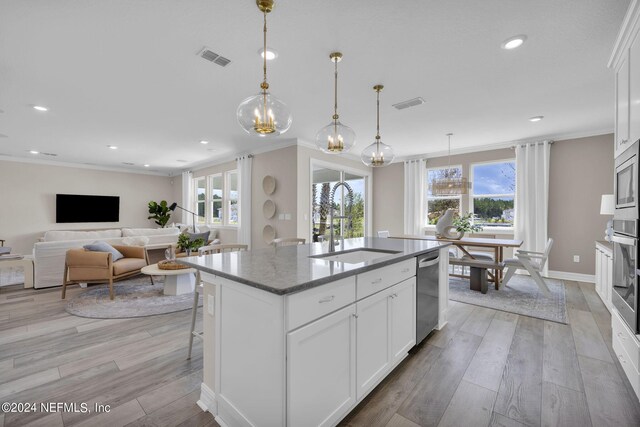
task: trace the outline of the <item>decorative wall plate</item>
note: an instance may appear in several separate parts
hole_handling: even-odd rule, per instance
[[[276,188],[276,181],[274,177],[269,175],[268,175],[263,178],[263,183],[262,183],[265,194],[269,195],[273,194]]]
[[[264,216],[266,219],[270,219],[274,217],[276,210],[276,204],[271,200],[269,199],[264,202],[263,207],[263,212]]]
[[[266,225],[263,229],[263,238],[265,242],[265,243],[270,244],[273,239],[274,239],[276,235],[275,230],[271,225]]]

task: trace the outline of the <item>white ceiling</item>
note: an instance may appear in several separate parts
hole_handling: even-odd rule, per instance
[[[345,53],[340,66],[340,116],[358,134],[357,155],[375,136],[375,83],[385,84],[381,102],[381,135],[401,157],[445,151],[447,132],[453,132],[453,148],[475,147],[540,137],[600,133],[613,130],[614,74],[605,67],[629,0],[406,0],[400,1],[276,0],[276,8],[269,18],[269,44],[279,52],[278,60],[268,63],[272,93],[291,106],[294,122],[286,137],[313,141],[316,131],[331,120],[333,71],[327,54],[336,49]],[[275,139],[257,139],[244,134],[236,122],[235,113],[238,102],[260,90],[262,18],[253,0],[124,0],[44,1],[2,0],[0,7],[0,111],[0,154],[33,158],[26,150],[56,153],[58,161],[143,170],[142,163],[164,173],[285,142]],[[233,61],[224,69],[195,55],[204,45]],[[510,52],[500,48],[500,42],[516,34],[526,34],[529,40],[520,48]],[[427,104],[398,112],[390,105],[422,95]],[[51,108],[43,114],[30,108],[35,104]],[[532,124],[527,118],[544,114],[545,120]],[[212,142],[206,146],[199,143],[202,138]],[[120,147],[109,151],[108,144]]]

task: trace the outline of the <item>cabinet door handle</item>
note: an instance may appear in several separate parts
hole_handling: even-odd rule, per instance
[[[410,271],[410,269],[408,268],[406,268],[401,271],[402,273],[406,273]]]
[[[622,363],[626,364],[626,361],[620,353],[618,356],[618,357]]]
[[[626,341],[626,337],[622,335],[624,334],[620,333],[622,332],[618,332],[617,335],[620,339],[624,341],[625,339]]]
[[[620,142],[620,144],[626,144],[628,141],[628,139],[622,139]]]
[[[327,303],[333,301],[335,298],[335,296],[333,295],[325,297],[324,297],[319,300],[318,302],[321,303]]]
[[[376,284],[381,282],[382,280],[382,278],[378,278],[378,279],[372,281],[371,284]]]
[[[352,316],[357,319],[358,318],[358,314],[354,313],[353,312]]]

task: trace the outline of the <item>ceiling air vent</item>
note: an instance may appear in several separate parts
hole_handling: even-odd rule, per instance
[[[401,110],[412,107],[420,105],[425,103],[425,101],[422,97],[418,97],[409,100],[394,104],[393,103],[393,107],[399,110]]]
[[[212,51],[209,48],[205,47],[197,54],[207,60],[223,67],[227,65],[232,61]]]
[[[55,157],[59,155],[52,153],[42,152],[39,154],[46,156],[50,156]]]

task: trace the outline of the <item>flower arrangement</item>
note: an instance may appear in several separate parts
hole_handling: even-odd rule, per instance
[[[177,244],[178,249],[185,252],[189,253],[197,250],[205,244],[204,239],[200,238],[191,241],[188,235],[184,234],[180,234]]]
[[[472,213],[468,213],[455,218],[452,223],[456,230],[462,233],[483,231],[483,227],[479,225],[475,224],[474,220],[476,219],[476,215]]]

